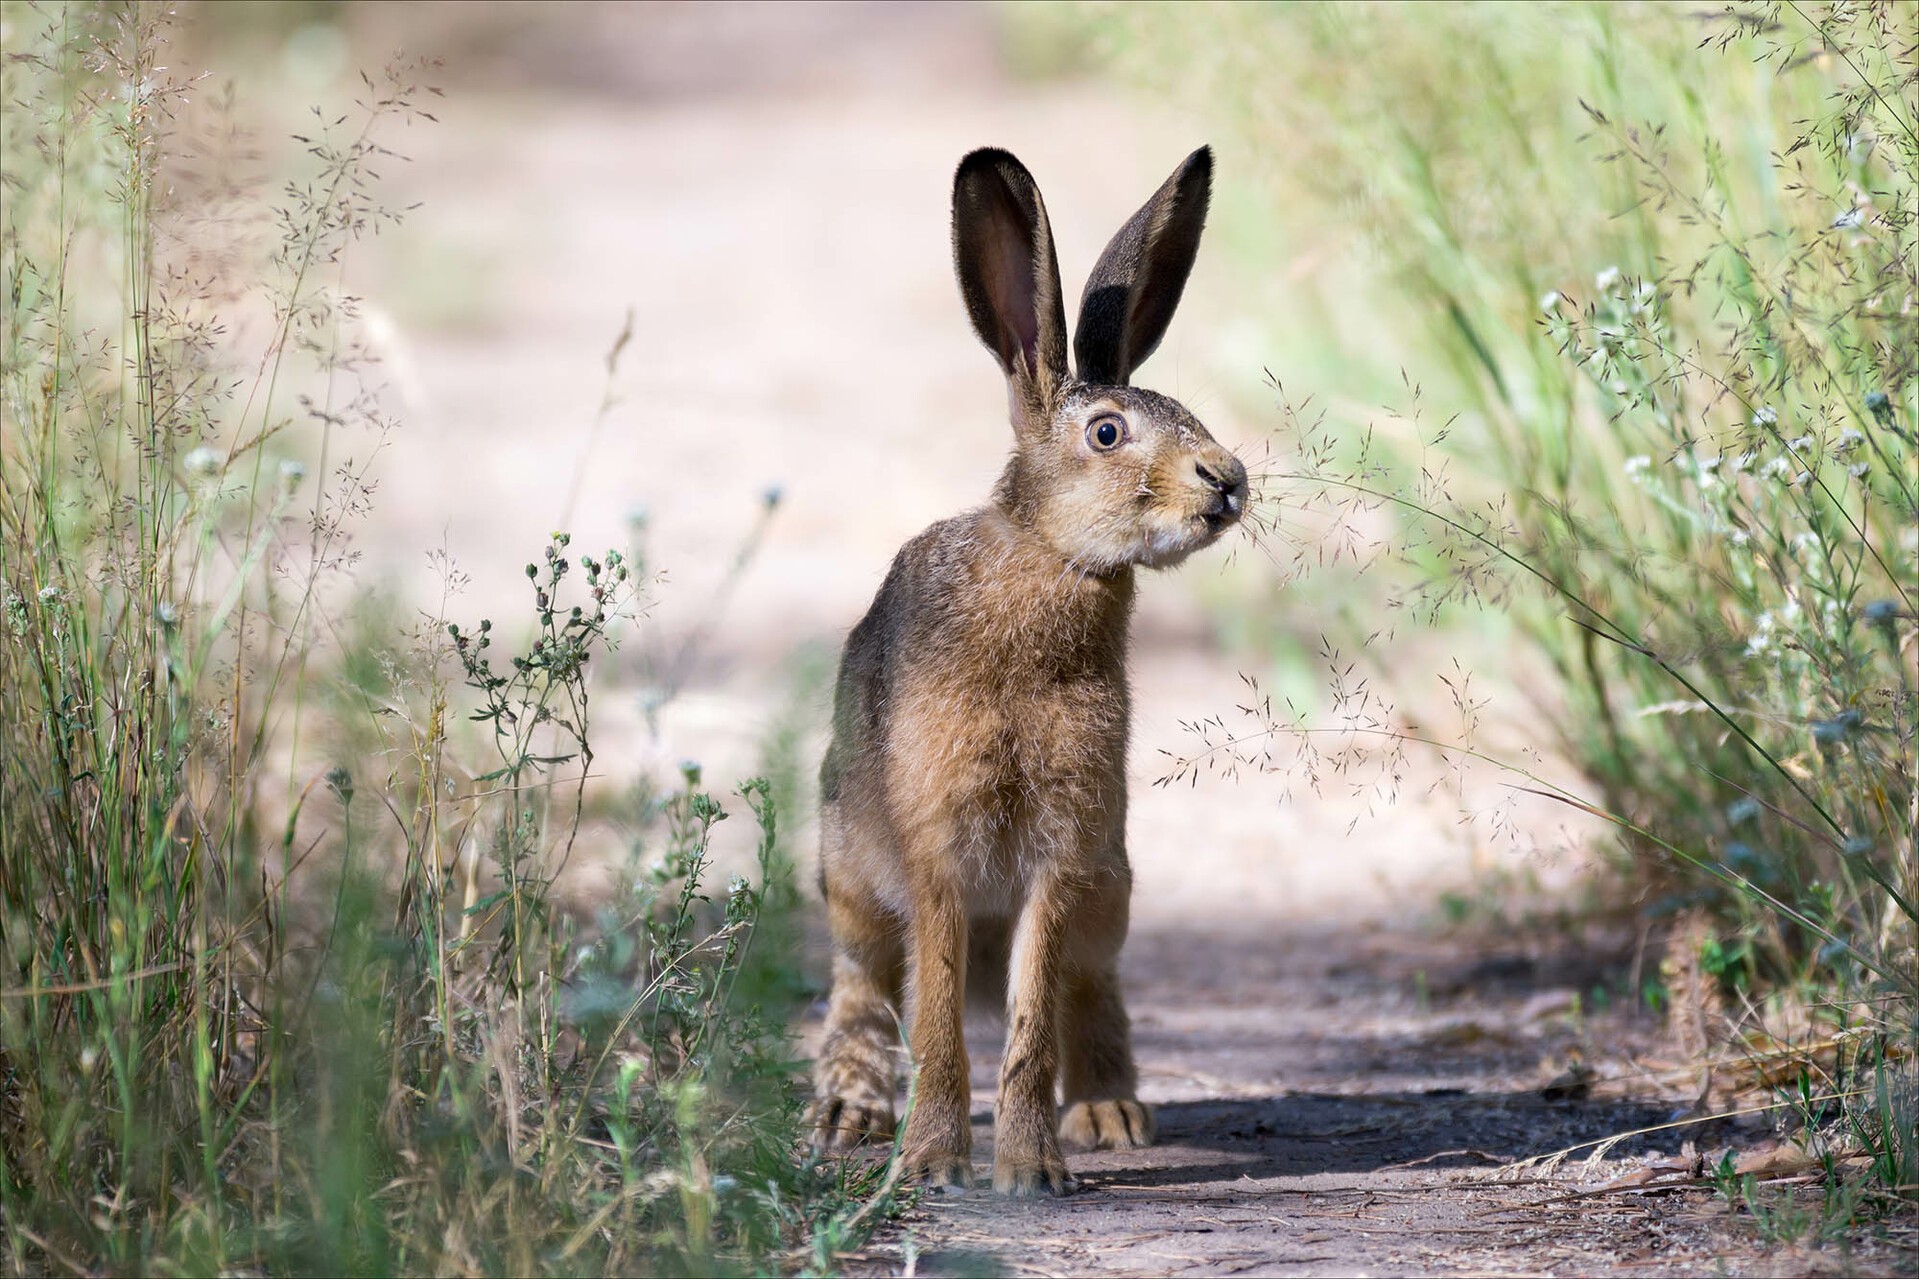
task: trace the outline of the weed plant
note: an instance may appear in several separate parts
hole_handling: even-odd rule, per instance
[[[375,492],[372,464],[389,429],[346,285],[354,244],[400,215],[381,206],[377,179],[394,129],[429,118],[417,64],[370,75],[350,112],[315,114],[306,173],[263,212],[234,105],[168,69],[166,11],[151,5],[8,6],[1,10],[4,173],[0,592],[0,1271],[169,1272],[729,1272],[830,1264],[872,1213],[843,1211],[861,1177],[796,1158],[799,1093],[785,1028],[797,994],[789,953],[794,896],[776,799],[797,792],[789,746],[774,743],[774,774],[742,785],[736,806],[758,826],[758,876],[712,886],[710,835],[729,814],[691,766],[668,785],[641,786],[617,814],[627,850],[597,919],[574,918],[554,887],[575,848],[592,761],[589,670],[635,618],[641,579],[616,551],[576,558],[562,533],[527,570],[530,609],[518,619],[399,623],[352,586],[351,524]]]
[[[1911,1198],[1919,1181],[1919,1085],[1914,1062],[1919,943],[1915,722],[1919,722],[1919,37],[1909,6],[1778,3],[1697,13],[1672,7],[1330,6],[1212,8],[1203,23],[1148,7],[1060,17],[1107,60],[1175,95],[1204,84],[1202,109],[1224,117],[1290,222],[1244,249],[1269,269],[1300,240],[1349,244],[1337,308],[1366,314],[1370,334],[1285,375],[1329,388],[1301,403],[1282,398],[1282,444],[1265,476],[1266,546],[1284,563],[1273,523],[1325,527],[1314,547],[1412,571],[1391,604],[1412,608],[1421,624],[1510,626],[1556,677],[1537,696],[1550,737],[1537,752],[1498,751],[1470,732],[1485,707],[1464,669],[1444,672],[1468,730],[1455,736],[1409,734],[1363,675],[1365,646],[1393,627],[1377,621],[1357,658],[1334,659],[1333,715],[1322,721],[1256,692],[1240,724],[1211,717],[1173,777],[1206,767],[1296,770],[1317,783],[1368,751],[1387,790],[1409,745],[1517,770],[1518,784],[1610,822],[1616,866],[1648,921],[1710,911],[1703,961],[1745,1012],[1715,1028],[1718,1041],[1818,1043],[1803,1065],[1827,1104],[1812,1119],[1852,1132],[1882,1193]],[[1403,367],[1397,412],[1382,424],[1342,395],[1384,393]]]

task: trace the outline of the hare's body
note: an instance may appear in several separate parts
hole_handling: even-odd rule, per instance
[[[861,859],[845,873],[867,884],[890,913],[911,912],[914,882],[945,874],[971,916],[996,918],[1017,913],[1033,876],[1057,869],[1123,875],[1124,757],[1127,723],[1125,632],[1134,590],[1130,570],[1103,579],[1060,573],[1059,558],[992,508],[931,527],[901,550],[872,608],[849,636],[839,681],[834,738],[823,772],[828,822],[842,829],[886,834],[871,849],[835,839],[827,874],[835,879],[842,857]],[[1035,609],[1031,579],[1045,573],[1057,580],[1044,609]],[[937,865],[919,865],[914,854],[931,839]],[[1090,846],[1098,861],[1077,862]]]
[[[918,1080],[904,1157],[938,1184],[970,1180],[969,1073],[961,1026],[970,950],[1007,974],[1008,1033],[997,1107],[995,1187],[1012,1193],[1062,1189],[1066,1180],[1054,1107],[1056,1083],[1064,1082],[1066,1137],[1087,1145],[1130,1146],[1151,1141],[1151,1116],[1134,1098],[1136,1080],[1115,965],[1126,931],[1131,877],[1124,844],[1129,697],[1125,661],[1135,565],[1166,566],[1212,540],[1243,509],[1244,469],[1175,402],[1124,384],[1159,335],[1114,319],[1105,331],[1121,350],[1100,382],[1074,380],[1065,372],[1064,329],[1043,209],[1024,169],[1003,152],[974,152],[956,178],[956,257],[974,321],[1010,376],[1018,448],[986,508],[934,525],[900,550],[870,611],[849,636],[839,673],[832,743],[822,769],[822,880],[835,942],[834,986],[817,1077],[819,1139],[831,1145],[891,1131],[896,1007],[904,993]],[[1106,358],[1086,346],[1104,270],[1134,303],[1160,302],[1162,330],[1190,262],[1211,161],[1200,151],[1127,227],[1095,273],[1081,321],[1081,370]],[[1182,245],[1152,293],[1153,247],[1187,229]]]

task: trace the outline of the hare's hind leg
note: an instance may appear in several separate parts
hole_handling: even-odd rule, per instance
[[[895,1046],[898,1042],[897,1007],[903,948],[896,924],[858,885],[833,883],[828,890],[828,910],[834,950],[832,985],[823,1041],[815,1072],[815,1100],[809,1112],[814,1144],[821,1149],[847,1149],[868,1139],[887,1140],[894,1131]]]
[[[1061,1014],[1064,1107],[1059,1128],[1064,1141],[1087,1148],[1127,1149],[1151,1145],[1156,1129],[1151,1110],[1137,1100],[1137,1072],[1131,1046],[1130,1022],[1122,1000],[1117,970],[1119,952],[1127,931],[1129,882],[1123,878],[1095,896],[1067,961]]]
[[[1111,965],[1096,970],[1077,972],[1069,976],[1063,1018],[1065,1028],[1064,1081],[1065,1107],[1061,1119],[1061,1136],[1066,1142],[1087,1148],[1128,1149],[1152,1144],[1156,1130],[1151,1109],[1136,1099],[1137,1076],[1131,1050],[1129,1020],[1121,1000],[1117,972]]]

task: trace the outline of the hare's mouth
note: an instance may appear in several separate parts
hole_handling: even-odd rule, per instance
[[[1234,494],[1221,496],[1218,505],[1211,510],[1200,512],[1197,518],[1208,536],[1215,536],[1239,520],[1242,512],[1242,504]]]

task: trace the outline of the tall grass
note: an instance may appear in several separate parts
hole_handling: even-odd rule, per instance
[[[417,64],[370,75],[351,110],[315,112],[306,172],[268,202],[246,180],[242,118],[174,70],[159,6],[7,5],[0,82],[5,115],[0,477],[0,1240],[5,1270],[365,1272],[746,1271],[831,1261],[868,1216],[841,1211],[858,1182],[797,1156],[798,1080],[789,1055],[792,887],[776,798],[796,793],[789,742],[772,744],[773,772],[722,804],[697,774],[637,786],[588,823],[593,663],[634,625],[639,577],[617,551],[577,558],[562,533],[526,568],[528,607],[517,619],[393,623],[351,583],[350,527],[371,499],[385,418],[347,284],[356,241],[399,215],[381,205],[377,176],[393,128],[428,118]],[[554,885],[580,843],[625,845],[597,919],[564,910]],[[730,808],[758,826],[758,872],[713,889],[709,841]]]
[[[1879,1186],[1909,1198],[1919,1180],[1914,1014],[1919,994],[1916,725],[1919,720],[1919,353],[1919,34],[1901,5],[1783,3],[1697,13],[1672,7],[1332,6],[1209,8],[1204,23],[1149,7],[1106,11],[1080,29],[1103,58],[1226,122],[1263,186],[1268,235],[1239,241],[1266,273],[1310,245],[1324,307],[1365,316],[1366,340],[1281,348],[1271,366],[1322,406],[1286,418],[1296,446],[1268,478],[1279,509],[1364,507],[1391,518],[1397,557],[1421,579],[1407,597],[1428,624],[1472,625],[1488,600],[1551,670],[1545,745],[1579,775],[1547,785],[1538,756],[1499,755],[1533,787],[1611,822],[1616,866],[1649,921],[1709,911],[1706,964],[1720,981],[1748,992],[1742,1024],[1715,1026],[1718,1040],[1785,1033],[1843,1048],[1806,1060],[1826,1121],[1863,1135]],[[1270,736],[1313,728],[1266,703],[1233,743],[1244,765],[1271,766]],[[1363,404],[1405,377],[1418,402],[1376,431]],[[1490,749],[1467,741],[1435,743],[1451,754]]]

